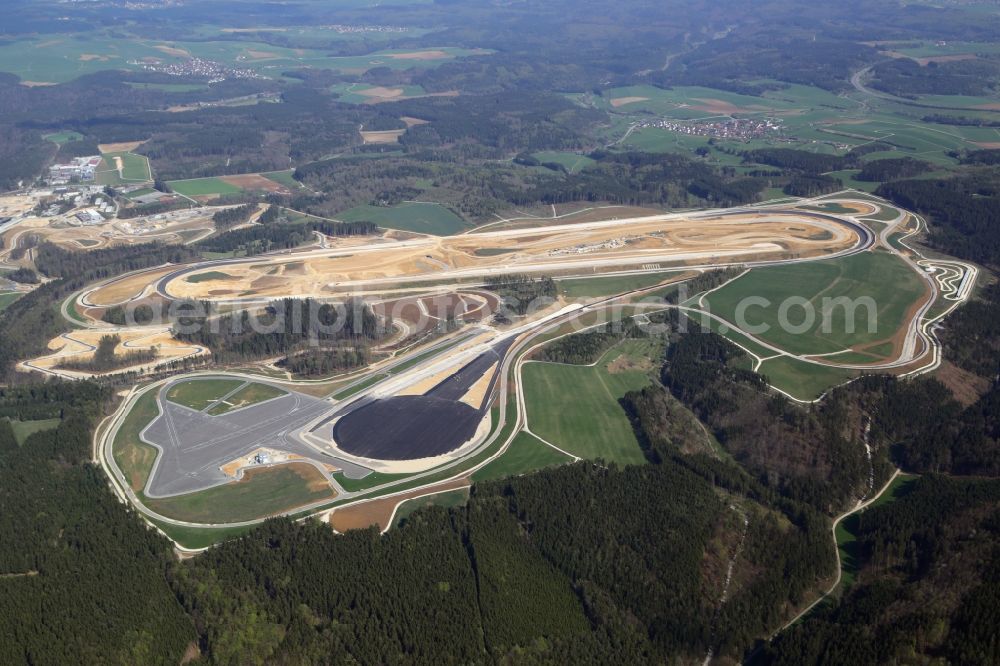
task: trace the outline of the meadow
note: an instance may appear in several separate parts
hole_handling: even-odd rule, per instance
[[[170,518],[192,522],[215,523],[251,520],[264,517],[292,509],[310,503],[333,498],[335,494],[321,474],[312,465],[296,464],[256,469],[246,472],[243,480],[192,493],[161,499],[145,498],[144,502],[150,509]]]
[[[743,300],[752,297],[767,297],[771,305],[749,307],[744,315],[750,325],[766,324],[770,329],[755,336],[794,355],[826,354],[865,347],[889,340],[904,328],[911,308],[925,295],[926,284],[909,266],[896,256],[885,252],[872,251],[833,260],[757,268],[709,295],[706,301],[712,313],[735,323],[737,308]],[[780,303],[791,298],[806,298],[815,310],[815,322],[802,333],[783,330],[779,323]],[[872,298],[876,306],[873,330],[869,330],[868,311],[859,307],[853,333],[843,307],[837,307],[825,318],[822,311],[823,298]],[[800,324],[805,316],[802,307],[789,308],[788,320],[794,325]],[[870,360],[875,361],[881,357],[872,353]],[[825,319],[828,331],[823,331]]]
[[[95,178],[99,184],[115,186],[125,184],[146,182],[152,180],[152,173],[148,159],[144,156],[128,152],[113,152],[103,154],[103,159]],[[121,173],[117,168],[116,158],[120,158],[122,163]]]
[[[336,70],[346,73],[362,73],[377,66],[391,69],[428,68],[459,58],[483,55],[489,51],[445,46],[421,48],[417,50],[386,49],[359,56],[331,56],[325,49],[280,47],[265,43],[232,39],[196,41],[159,41],[104,33],[100,34],[60,34],[18,39],[0,45],[0,71],[15,74],[25,81],[37,84],[55,84],[68,82],[85,75],[112,69],[140,71],[144,62],[177,63],[194,57],[212,61],[234,68],[253,70],[265,76],[279,78],[284,70],[307,67]],[[189,91],[178,89],[173,92]]]
[[[236,194],[244,191],[240,188],[215,177],[203,178],[168,182],[167,184],[173,192],[188,197],[211,196],[218,196],[228,194]]]
[[[437,203],[408,202],[390,207],[381,207],[368,205],[358,206],[337,215],[337,219],[347,222],[370,221],[381,227],[434,235],[445,236],[452,235],[468,228],[468,224],[449,209]]]
[[[196,379],[179,383],[169,389],[166,396],[169,401],[200,411],[207,407],[243,384],[243,380],[219,379]]]
[[[522,431],[517,435],[508,448],[502,455],[474,473],[472,479],[477,482],[498,479],[526,474],[548,467],[564,464],[571,462],[571,458],[549,446],[530,433]]]
[[[644,464],[645,458],[627,417],[618,401],[627,393],[650,384],[649,367],[650,350],[647,341],[628,341],[607,351],[595,366],[577,366],[552,363],[532,362],[523,367],[523,377],[529,429],[539,437],[581,458],[612,461],[622,464]],[[638,369],[630,369],[626,363],[620,369],[612,370],[607,366],[623,355],[636,363]]]
[[[558,164],[569,173],[574,174],[586,168],[595,165],[596,161],[584,155],[570,152],[546,151],[542,151],[531,155],[542,164],[549,163]]]

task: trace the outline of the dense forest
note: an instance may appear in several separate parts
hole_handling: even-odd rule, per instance
[[[334,222],[323,220],[307,219],[303,221],[289,221],[287,213],[272,205],[260,217],[257,224],[239,229],[224,231],[197,243],[200,249],[210,252],[233,252],[248,256],[284,249],[292,249],[315,239],[315,233],[333,237],[372,235],[377,233],[377,226],[370,222]]]
[[[947,178],[903,180],[880,185],[876,193],[903,207],[926,216],[931,225],[928,241],[933,247],[949,254],[994,266],[1000,266],[1000,168],[986,168]]]
[[[58,367],[64,369],[96,373],[104,373],[123,368],[145,364],[154,361],[157,357],[159,352],[155,349],[129,350],[116,354],[116,349],[122,343],[119,335],[103,335],[100,340],[91,358],[84,360],[71,358],[60,361]]]
[[[104,473],[90,463],[92,431],[111,398],[110,391],[86,382],[0,391],[0,412],[20,418],[62,418],[56,428],[31,435],[19,446],[8,421],[0,419],[0,585],[0,620],[5,638],[0,642],[0,662],[7,664],[105,663],[110,664],[177,664],[188,649],[197,647],[197,632],[167,583],[166,570],[173,565],[169,542],[152,531],[110,493]]]
[[[352,299],[340,304],[321,303],[310,299],[286,298],[272,303],[260,312],[243,311],[214,317],[209,303],[190,303],[178,309],[178,319],[173,328],[173,335],[176,339],[208,348],[215,362],[222,363],[279,357],[310,347],[337,345],[344,342],[361,346],[378,339],[385,333],[370,307],[362,301]]]
[[[212,220],[218,230],[246,223],[258,212],[259,208],[258,204],[246,204],[229,208],[219,210],[213,214]]]
[[[370,349],[365,345],[356,343],[351,345],[344,345],[333,347],[321,347],[290,354],[279,361],[276,365],[296,376],[307,377],[327,376],[335,373],[367,366],[371,359]]]
[[[865,511],[852,527],[858,538],[853,550],[863,563],[858,581],[838,604],[828,604],[769,644],[753,663],[760,664],[848,663],[860,666],[917,661],[943,660],[958,664],[996,664],[1000,658],[994,631],[1000,619],[1000,553],[996,545],[1000,535],[1000,481],[962,480],[931,475],[910,483],[904,494],[892,503]]]
[[[558,290],[554,281],[548,275],[537,278],[527,275],[514,274],[511,275],[488,276],[485,281],[486,288],[500,296],[502,300],[500,312],[502,316],[513,315],[522,316],[529,312],[537,312],[552,304],[556,298]]]

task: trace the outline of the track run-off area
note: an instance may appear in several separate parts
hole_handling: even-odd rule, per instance
[[[819,400],[828,389],[867,373],[886,372],[902,376],[934,371],[942,361],[936,331],[943,317],[970,298],[979,272],[968,263],[922,254],[912,240],[926,229],[922,218],[864,194],[850,191],[815,199],[744,208],[607,219],[506,221],[455,237],[416,236],[351,239],[318,249],[147,270],[94,285],[66,301],[62,312],[84,330],[68,334],[90,345],[105,329],[133,342],[164,328],[110,327],[86,315],[87,311],[155,299],[165,301],[206,300],[232,311],[259,309],[278,297],[312,298],[336,303],[355,296],[375,305],[401,304],[410,315],[393,319],[392,346],[367,368],[317,380],[301,380],[262,366],[197,371],[133,387],[95,435],[94,454],[118,494],[184,550],[197,551],[273,516],[315,517],[334,526],[377,524],[388,530],[399,504],[464,488],[479,478],[593,457],[543,417],[547,406],[525,398],[540,362],[537,352],[554,341],[625,318],[641,324],[671,309],[745,350],[747,367],[763,374],[773,389],[800,403]],[[560,294],[543,308],[508,319],[488,316],[498,305],[485,288],[490,278],[513,274],[555,278]],[[641,365],[642,343],[613,349],[585,369],[604,387],[593,399],[615,402],[606,419],[618,419],[615,392],[653,380],[657,367]],[[434,298],[446,300],[459,326],[427,341],[418,332]],[[852,328],[846,308],[823,308],[824,299],[859,299],[866,306]],[[716,270],[725,270],[710,288],[686,290]],[[26,363],[58,375],[58,364],[47,357]]]

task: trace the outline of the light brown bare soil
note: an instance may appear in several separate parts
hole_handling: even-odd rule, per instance
[[[241,175],[225,176],[219,177],[222,181],[232,185],[246,190],[257,191],[262,191],[272,193],[288,193],[287,189],[278,183],[258,174],[243,174]]]
[[[948,361],[944,361],[935,373],[935,377],[950,389],[955,398],[964,406],[970,406],[989,390],[989,380],[969,372]]]
[[[638,96],[629,96],[625,97],[614,98],[610,100],[611,107],[618,108],[630,104],[643,101],[646,101],[650,98]]]
[[[144,141],[136,141],[132,142],[123,142],[117,143],[99,144],[98,147],[101,153],[133,152],[133,151],[146,142]]]
[[[381,531],[388,528],[396,506],[404,501],[432,493],[437,493],[467,487],[470,482],[466,477],[412,491],[391,497],[358,504],[342,509],[337,509],[330,514],[329,523],[337,532],[344,532],[354,529],[366,529],[372,526],[377,526]]]
[[[365,144],[390,144],[397,143],[400,137],[407,130],[403,129],[396,130],[370,131],[361,131],[360,134]]]

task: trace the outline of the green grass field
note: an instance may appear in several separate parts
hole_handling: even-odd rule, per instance
[[[284,390],[268,384],[250,383],[222,402],[211,408],[207,413],[214,416],[226,413],[288,394]]]
[[[549,467],[570,463],[572,459],[542,442],[536,437],[526,432],[520,432],[511,443],[507,450],[501,456],[474,473],[472,479],[477,482],[498,479],[526,474]]]
[[[469,489],[463,488],[424,497],[411,499],[402,503],[397,507],[392,527],[396,527],[414,512],[425,507],[434,506],[449,508],[464,506],[469,498]]]
[[[274,182],[284,186],[294,191],[302,187],[301,183],[300,183],[293,178],[294,170],[287,170],[285,171],[271,172],[259,174],[262,176]]]
[[[49,419],[26,421],[8,419],[12,429],[15,439],[19,445],[23,445],[27,438],[38,432],[42,432],[54,429],[61,423],[61,419],[56,418],[54,419]]]
[[[153,519],[148,519],[177,543],[183,547],[191,549],[205,548],[229,539],[239,537],[253,530],[255,526],[245,526],[229,528],[201,528],[176,525]]]
[[[712,313],[736,323],[736,308],[747,298],[764,297],[771,305],[748,307],[745,312],[746,324],[753,326],[765,324],[769,329],[754,335],[788,352],[799,354],[823,354],[876,343],[889,339],[905,326],[907,313],[925,294],[925,282],[897,256],[882,252],[866,252],[838,259],[755,269],[710,295],[707,301]],[[837,307],[824,314],[824,298],[869,298],[874,304],[875,317],[869,322],[869,311],[864,307],[857,307],[853,333],[844,307]],[[792,306],[787,312],[788,328],[779,325],[781,305],[786,299],[806,298],[814,310],[814,323],[804,332],[793,328],[808,322],[804,307]]]
[[[19,292],[4,292],[0,294],[0,312],[2,312],[22,296],[24,295]]]
[[[333,478],[336,479],[343,489],[348,492],[355,492],[393,481],[405,478],[411,476],[407,474],[389,474],[377,472],[373,472],[361,479],[352,479],[344,476],[342,472],[333,473]]]
[[[311,488],[307,480],[296,469],[286,465],[258,469],[249,478],[198,492],[161,499],[146,498],[145,503],[151,509],[162,515],[179,520],[208,523],[231,522],[256,519],[282,512],[310,503],[334,497],[332,489],[326,484],[318,484]],[[314,473],[321,480],[319,472]]]
[[[73,131],[64,131],[44,135],[42,139],[58,144],[67,143],[73,141],[78,141],[84,138],[83,134]]]
[[[159,413],[156,399],[158,392],[154,390],[146,393],[138,400],[123,421],[112,444],[112,455],[116,464],[124,475],[133,491],[139,492],[144,488],[158,453],[154,447],[140,440],[140,433]]]
[[[218,196],[228,194],[236,194],[242,192],[243,190],[218,178],[213,177],[175,181],[171,181],[167,183],[172,191],[183,196],[191,197],[206,196]]]
[[[657,273],[613,276],[575,279],[567,279],[557,280],[557,284],[560,294],[568,298],[593,298],[618,294],[647,287],[652,287],[677,275],[676,273]]]
[[[244,380],[226,379],[193,379],[176,384],[168,390],[166,397],[171,402],[200,411],[204,409],[230,392],[244,384]]]
[[[645,459],[628,419],[618,400],[630,391],[640,389],[650,383],[649,369],[625,369],[612,373],[607,366],[623,354],[638,362],[650,357],[647,341],[628,341],[609,350],[594,367],[543,363],[528,363],[523,370],[525,401],[528,406],[528,425],[532,432],[566,451],[586,459],[603,459],[624,464],[643,464]]]
[[[103,160],[96,175],[96,180],[98,184],[115,186],[125,184],[146,182],[152,180],[152,173],[148,159],[144,156],[126,152],[103,153]],[[117,169],[115,158],[122,158],[122,169],[120,173]]]
[[[337,218],[344,221],[370,221],[381,227],[441,236],[451,235],[459,232],[471,226],[447,208],[437,203],[403,203],[393,207],[359,206],[339,214]]]
[[[799,400],[810,401],[819,398],[824,392],[857,376],[857,371],[806,363],[787,357],[779,357],[764,361],[756,372],[767,376],[770,384]]]
[[[574,174],[597,163],[594,160],[584,155],[570,152],[544,151],[531,155],[541,163],[553,163],[561,165],[568,173]]]
[[[130,37],[108,31],[89,34],[52,34],[11,40],[0,45],[0,71],[13,73],[25,80],[38,83],[64,83],[85,75],[107,70],[139,70],[142,59],[154,58],[164,63],[176,63],[191,57],[197,57],[241,68],[252,69],[267,76],[278,77],[285,71],[306,67],[336,70],[346,73],[359,74],[376,67],[393,69],[432,68],[459,58],[483,55],[490,51],[445,46],[395,50],[379,50],[363,55],[340,57],[330,56],[325,41],[318,41],[315,48],[299,49],[231,38],[212,40],[208,34],[204,40],[184,41],[164,41]],[[416,58],[409,55],[417,51],[433,51],[436,57]],[[329,32],[325,40],[336,38]]]

